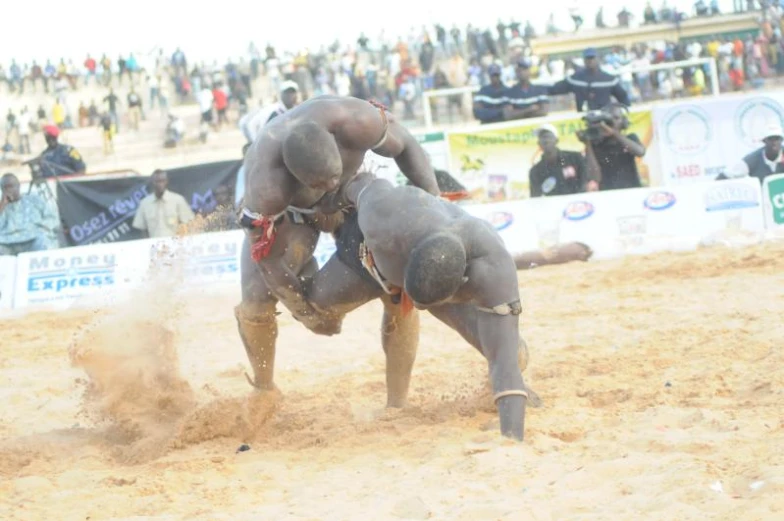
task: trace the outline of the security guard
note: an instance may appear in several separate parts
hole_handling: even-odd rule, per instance
[[[473,98],[473,111],[475,118],[484,124],[504,121],[504,108],[507,104],[506,87],[501,80],[501,67],[495,64],[488,66],[488,74],[490,78],[490,83],[482,87]]]
[[[523,58],[518,61],[516,71],[518,83],[507,89],[507,98],[508,104],[504,110],[505,120],[513,120],[546,116],[548,111],[549,100],[546,87],[538,85],[533,85],[530,80],[531,76],[530,72],[531,64],[528,59]]]
[[[41,163],[41,173],[44,178],[50,178],[69,175],[84,174],[86,170],[86,165],[80,153],[73,147],[69,145],[59,144],[58,139],[61,130],[56,125],[47,125],[42,128],[48,148],[40,155]]]
[[[630,104],[629,95],[621,85],[619,77],[600,70],[596,49],[592,48],[584,49],[583,55],[585,67],[555,84],[549,88],[549,95],[574,94],[578,111],[582,111],[587,103],[587,110],[598,110],[610,103],[613,96],[617,102],[626,106]]]

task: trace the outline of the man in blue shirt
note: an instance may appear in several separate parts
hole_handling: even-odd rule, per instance
[[[16,255],[20,253],[46,250],[54,246],[54,239],[59,223],[59,218],[52,208],[45,201],[35,194],[21,196],[18,178],[12,174],[4,174],[0,180],[0,184],[2,188],[2,197],[0,197],[0,255]]]
[[[475,118],[479,120],[482,124],[499,122],[504,121],[504,108],[507,103],[506,93],[507,89],[501,80],[501,67],[493,63],[488,69],[488,74],[490,78],[490,83],[482,87],[473,98],[473,111]]]
[[[608,73],[601,70],[596,50],[592,48],[584,49],[583,55],[585,67],[555,84],[549,88],[549,95],[558,95],[571,93],[575,95],[577,110],[581,112],[587,107],[588,110],[597,110],[608,105],[614,97],[617,102],[629,107],[630,103],[629,96],[622,86],[619,77]]]
[[[504,120],[513,120],[546,116],[548,112],[549,100],[546,87],[531,84],[531,75],[530,70],[531,64],[528,59],[524,58],[518,61],[516,71],[518,83],[507,89],[506,97],[508,102],[503,111]]]

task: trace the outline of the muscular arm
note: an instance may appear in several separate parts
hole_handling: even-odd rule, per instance
[[[477,333],[482,352],[487,359],[490,378],[494,395],[506,391],[524,391],[524,383],[518,362],[519,336],[519,315],[503,315],[477,310]],[[474,296],[473,301],[479,306],[489,308],[502,304],[512,303],[519,300],[518,282],[514,262],[505,250],[491,246],[486,256],[472,260],[466,273],[469,279],[466,285]],[[511,395],[502,397],[496,401],[499,413],[502,435],[523,439],[524,418],[526,401],[522,395]]]
[[[403,174],[416,186],[437,197],[440,193],[433,168],[424,150],[414,137],[401,125],[395,121],[392,114],[387,113],[388,123],[386,139],[372,151],[384,157],[393,158]],[[379,109],[365,102],[361,102],[352,113],[351,117],[344,123],[336,134],[340,144],[345,147],[361,150],[370,150],[384,134],[384,125]]]

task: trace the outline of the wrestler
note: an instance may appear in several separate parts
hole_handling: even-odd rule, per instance
[[[319,311],[304,297],[303,279],[316,270],[313,252],[321,231],[338,233],[349,242],[352,234],[341,231],[343,218],[352,219],[352,212],[331,213],[320,209],[320,202],[325,195],[338,189],[355,175],[370,150],[382,156],[394,158],[402,173],[417,186],[434,195],[439,193],[432,167],[418,141],[381,106],[354,98],[323,96],[311,99],[275,118],[263,127],[245,156],[245,192],[239,211],[240,222],[247,232],[241,256],[242,301],[235,309],[239,332],[254,372],[251,384],[262,391],[275,389],[273,381],[275,346],[277,336],[276,305],[279,300],[308,328],[320,334],[336,334],[341,322]],[[402,316],[399,305],[386,298],[382,342],[389,359],[401,359],[404,367],[416,351],[418,336],[418,318],[415,313]],[[333,272],[324,286],[339,294],[357,292],[362,295],[364,286],[372,286],[361,278],[357,289],[339,272]]]
[[[494,398],[499,412],[502,435],[522,440],[523,436],[525,408],[528,396],[522,375],[526,359],[525,346],[519,334],[519,316],[522,311],[515,262],[498,234],[488,222],[469,215],[458,206],[413,187],[398,187],[367,172],[355,177],[333,197],[332,204],[357,208],[356,218],[346,221],[343,228],[357,226],[360,233],[351,233],[359,242],[348,257],[345,248],[310,280],[309,298],[315,307],[333,314],[337,320],[351,310],[379,296],[398,297],[403,317],[414,308],[426,310],[455,330],[487,359]],[[364,277],[376,282],[362,295],[348,293],[342,301],[335,293],[333,261],[345,263],[347,277]],[[397,371],[408,369],[407,375],[391,375],[400,388],[387,391],[405,398],[411,367],[398,365]],[[390,365],[388,360],[388,385],[390,381]],[[351,282],[351,287],[363,287]]]

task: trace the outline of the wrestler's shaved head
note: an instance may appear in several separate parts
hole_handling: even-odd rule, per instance
[[[334,136],[321,126],[313,122],[301,122],[291,129],[282,146],[282,151],[284,162],[289,171],[302,183],[311,188],[329,191],[336,189],[343,169],[340,151]]]
[[[411,252],[405,270],[404,289],[415,303],[425,305],[432,305],[443,301],[454,295],[462,285],[467,265],[465,248],[460,238],[451,233],[441,232],[429,236],[420,241]]]

